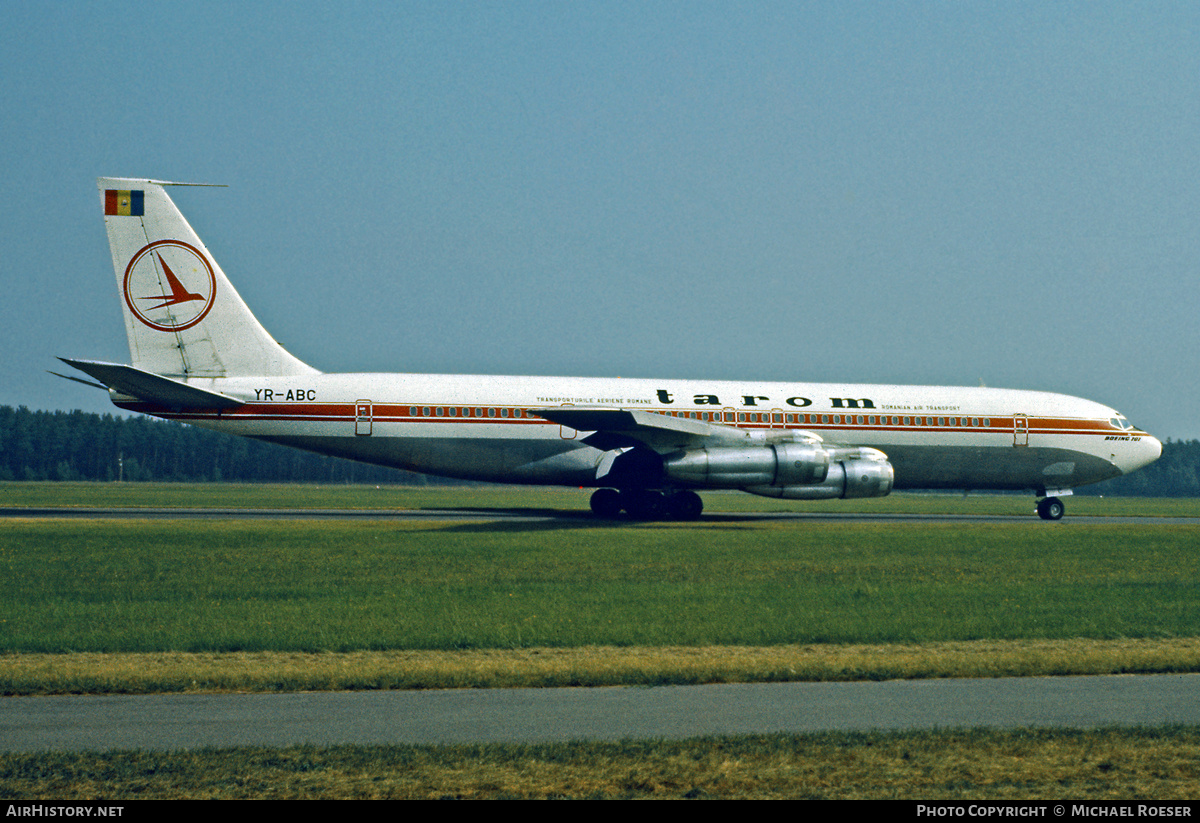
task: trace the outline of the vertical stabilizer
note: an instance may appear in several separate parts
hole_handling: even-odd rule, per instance
[[[133,367],[176,378],[313,374],[317,371],[289,354],[261,326],[164,189],[161,181],[100,177],[98,185],[124,316]]]

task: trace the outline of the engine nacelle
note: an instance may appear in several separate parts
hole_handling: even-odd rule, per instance
[[[763,485],[752,487],[744,487],[744,491],[763,496],[788,499],[811,500],[840,498],[845,499],[887,496],[892,489],[894,481],[894,470],[891,464],[884,459],[881,452],[876,452],[879,456],[852,457],[831,464],[826,477],[822,482],[813,484],[776,486]],[[877,451],[866,449],[862,451]]]
[[[666,456],[663,463],[664,474],[671,479],[694,486],[713,488],[744,488],[750,486],[785,487],[803,484],[818,484],[824,481],[830,468],[830,455],[828,450],[820,446],[804,443],[781,443],[772,445],[689,450]]]

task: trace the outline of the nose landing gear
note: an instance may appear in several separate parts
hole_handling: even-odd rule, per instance
[[[1065,512],[1065,505],[1058,497],[1050,496],[1042,499],[1037,502],[1037,512],[1040,517],[1045,520],[1054,521],[1061,520]]]

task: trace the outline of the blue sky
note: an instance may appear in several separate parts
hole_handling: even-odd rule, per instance
[[[1060,391],[1110,404],[1161,438],[1200,438],[1200,343],[1196,313],[1200,303],[1200,5],[1193,3],[524,3],[10,3],[0,4],[0,152],[8,207],[0,224],[0,404],[109,412],[106,395],[49,375],[57,355],[126,362],[128,355],[94,178],[104,175],[224,183],[228,189],[175,189],[172,195],[258,316],[284,346],[319,369],[980,385]]]

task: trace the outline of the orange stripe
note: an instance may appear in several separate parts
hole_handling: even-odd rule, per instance
[[[357,415],[357,404],[249,403],[233,411],[217,413],[177,413],[155,404],[137,401],[119,404],[123,408],[139,411],[163,418],[183,420],[224,420],[293,422],[314,421],[353,421]],[[400,404],[374,404],[372,419],[379,422],[460,423],[488,423],[557,425],[544,418],[529,415],[528,407],[466,406],[404,403]],[[1014,432],[1014,417],[989,417],[992,426],[948,426],[804,422],[775,424],[771,422],[743,422],[733,427],[744,429],[813,429],[826,431],[951,433],[976,432],[1010,435]],[[1030,434],[1048,435],[1093,434],[1142,434],[1112,427],[1107,420],[1092,419],[1024,417]],[[496,409],[498,416],[461,416],[461,409]],[[460,410],[459,416],[436,416],[436,408]],[[521,416],[500,417],[500,410],[521,411]],[[409,413],[412,408],[430,408],[430,415]],[[872,415],[878,417],[922,417],[922,415]],[[867,417],[871,415],[839,415],[843,417]],[[669,411],[658,410],[662,415],[672,416]],[[788,413],[804,418],[802,413]],[[968,419],[985,419],[967,415]]]

